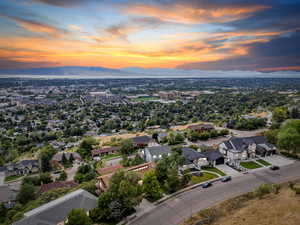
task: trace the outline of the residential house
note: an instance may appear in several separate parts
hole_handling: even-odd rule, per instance
[[[267,142],[266,138],[263,136],[256,136],[252,137],[246,137],[240,138],[234,137],[220,144],[219,148],[220,152],[224,155],[225,159],[225,162],[233,166],[239,167],[240,160],[241,161],[246,160],[257,157],[258,156],[262,156],[262,157],[271,155],[276,153],[276,147],[273,145]]]
[[[183,156],[185,160],[184,162],[183,169],[189,168],[192,169],[192,168],[200,170],[201,168],[201,166],[207,166],[209,163],[207,159],[207,156],[191,148],[187,147],[183,147],[182,150],[182,156]]]
[[[63,224],[71,210],[80,208],[84,210],[88,213],[92,209],[96,208],[97,204],[98,198],[90,193],[82,189],[79,189],[64,196],[43,205],[28,212],[24,213],[24,218],[12,224],[15,225],[54,225]]]
[[[41,185],[40,189],[40,193],[48,192],[49,191],[60,188],[72,188],[78,186],[76,185],[80,185],[78,183],[72,180],[73,181],[56,181],[51,183],[43,184]]]
[[[101,157],[107,155],[118,153],[118,152],[120,148],[118,147],[102,147],[104,148],[93,150],[92,151],[92,155],[93,159],[98,160],[100,160]]]
[[[135,147],[143,148],[144,147],[149,146],[156,145],[156,143],[154,139],[148,136],[137,136],[133,138],[132,139],[133,143]]]
[[[71,154],[73,158],[75,163],[79,163],[83,161],[81,156],[76,152],[59,152],[55,154],[52,158],[50,162],[53,166],[60,166],[62,162],[63,156],[64,155],[67,160],[70,160]]]
[[[205,155],[209,164],[210,165],[215,167],[217,165],[224,164],[224,157],[219,150],[210,150],[208,151],[204,151],[200,153],[204,155]]]
[[[12,163],[4,165],[1,170],[4,172],[5,176],[20,175],[30,174],[39,172],[39,161],[37,160],[23,160],[17,163]]]
[[[9,209],[15,206],[17,196],[17,192],[14,190],[9,187],[11,186],[5,185],[1,185],[0,188],[0,204],[4,204],[4,206],[8,209]]]
[[[188,129],[199,132],[210,131],[214,130],[215,129],[213,125],[211,124],[199,124],[195,125],[192,125],[188,126]]]
[[[171,148],[168,146],[151,146],[153,147],[148,147],[143,150],[142,152],[144,156],[144,159],[148,162],[154,162],[162,158],[163,155],[170,156],[172,152]]]

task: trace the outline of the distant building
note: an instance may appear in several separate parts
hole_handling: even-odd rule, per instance
[[[188,129],[199,132],[210,131],[214,130],[215,129],[213,125],[211,124],[199,124],[195,125],[191,125],[187,127],[189,128],[186,129]]]
[[[134,146],[141,148],[146,147],[144,146],[149,146],[157,144],[156,143],[154,139],[148,136],[137,136],[130,139],[133,141]]]
[[[4,172],[5,176],[19,175],[23,175],[35,173],[39,172],[39,161],[37,160],[22,160],[21,162],[15,163],[6,164],[6,165],[0,168],[0,171]]]
[[[46,184],[42,184],[40,188],[40,193],[42,193],[46,192],[60,188],[71,188],[75,187],[79,185],[77,182],[73,181],[57,181],[50,183]]]
[[[56,164],[57,166],[61,165],[62,161],[63,155],[65,155],[65,157],[68,161],[70,158],[72,154],[74,161],[74,162],[79,163],[83,161],[81,156],[76,152],[58,152],[60,153],[56,153],[52,158],[50,162],[51,164],[55,166]]]
[[[97,160],[98,160],[102,157],[100,156],[104,156],[106,155],[118,153],[118,152],[120,148],[118,147],[104,147],[100,149],[92,150],[92,157]]]

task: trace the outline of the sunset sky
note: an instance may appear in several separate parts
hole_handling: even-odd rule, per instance
[[[241,1],[207,0],[74,0],[0,0],[0,69],[41,67],[64,66],[99,66],[113,68],[135,67],[152,68],[171,68],[213,70],[248,70],[269,72],[274,71],[300,71],[300,1],[294,0],[247,0]]]

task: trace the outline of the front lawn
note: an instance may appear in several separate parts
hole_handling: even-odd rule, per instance
[[[222,171],[214,167],[202,167],[203,170],[214,172],[220,175],[221,176],[225,176],[226,174]]]
[[[5,177],[5,182],[13,181],[18,179],[19,178],[23,177],[23,175],[13,175]]]
[[[264,160],[260,159],[256,161],[265,166],[269,166],[272,165],[268,162]]]
[[[199,176],[192,176],[191,181],[192,184],[195,184],[207,181],[213,179],[218,178],[218,176],[214,174],[207,172],[203,172],[203,175]]]
[[[246,162],[241,162],[240,165],[245,168],[248,169],[255,169],[263,167],[262,166],[258,164],[253,161],[250,161]]]
[[[116,158],[121,156],[121,153],[118,153],[114,154],[109,154],[102,157],[101,156],[101,160],[106,161],[111,159]]]

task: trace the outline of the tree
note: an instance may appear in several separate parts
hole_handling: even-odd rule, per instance
[[[154,171],[150,171],[146,173],[145,174],[143,180],[143,192],[145,193],[145,197],[149,200],[153,201],[157,200],[162,196],[162,192],[161,188]]]
[[[84,138],[80,145],[78,149],[78,153],[80,154],[82,158],[86,158],[90,156],[91,155],[91,151],[93,148],[93,146],[98,144],[98,142],[95,138],[89,137],[85,137],[87,138]]]
[[[56,150],[49,146],[45,146],[47,147],[44,147],[41,151],[39,155],[39,157],[41,164],[41,168],[42,172],[47,172],[51,170],[52,169],[50,163],[49,163],[53,156],[56,152]]]
[[[39,183],[41,184],[45,184],[53,182],[52,178],[50,174],[51,173],[41,173],[39,176]]]
[[[5,216],[6,218],[7,210],[5,206],[4,203],[0,203],[0,223],[4,222]]]
[[[78,168],[78,169],[75,175],[74,180],[75,180],[80,183],[87,181],[89,181],[95,178],[96,174],[94,170],[90,165],[86,164],[82,165]]]
[[[122,140],[121,144],[121,148],[120,149],[121,154],[125,155],[129,155],[133,153],[135,149],[133,143],[134,142],[130,139],[124,139],[126,140]]]
[[[68,225],[92,225],[92,221],[87,214],[83,209],[72,209],[68,216],[67,221],[65,224]]]
[[[272,129],[270,130],[269,130],[265,132],[264,131],[264,136],[267,138],[268,142],[272,144],[276,144],[278,141],[278,136],[279,130],[277,129]]]
[[[17,196],[17,200],[22,204],[25,204],[31,200],[34,200],[35,198],[35,190],[33,184],[27,183],[26,183],[22,185],[20,191]]]
[[[119,171],[112,176],[110,180],[109,188],[106,192],[102,193],[99,197],[98,203],[98,207],[92,211],[91,216],[95,221],[109,220],[113,220],[121,218],[125,215],[129,214],[133,209],[136,206],[141,202],[142,198],[142,187],[138,183],[140,179],[136,173],[132,172]]]
[[[284,107],[276,107],[273,111],[273,120],[276,122],[280,123],[287,119],[288,117],[288,112],[286,108]]]
[[[74,159],[75,161],[73,154],[70,154],[69,161],[70,164],[73,164]]]
[[[61,161],[63,165],[65,165],[69,162],[68,161],[66,157],[64,152],[63,152]],[[72,154],[71,153],[71,155],[72,155]]]
[[[289,120],[284,123],[281,127],[278,134],[278,143],[279,147],[286,150],[291,151],[295,153],[300,152],[300,120],[296,119],[294,120]]]
[[[61,171],[63,172],[61,173],[58,179],[59,181],[63,181],[67,180],[67,173],[65,171]]]
[[[165,190],[169,193],[172,193],[178,190],[181,186],[181,181],[178,174],[178,168],[176,167],[172,167],[168,169],[167,178],[165,181],[164,186]]]

